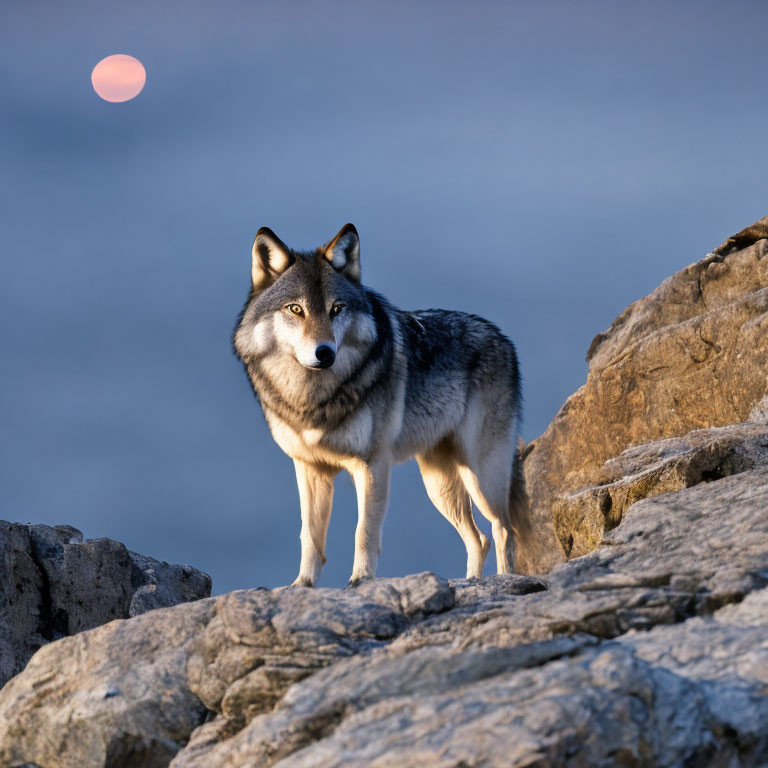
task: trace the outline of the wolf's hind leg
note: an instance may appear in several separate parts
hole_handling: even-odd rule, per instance
[[[515,449],[504,442],[499,442],[483,457],[460,465],[458,469],[461,479],[475,504],[483,515],[491,523],[496,555],[498,574],[513,573],[513,533],[509,510],[510,487],[512,478],[512,463]]]
[[[319,465],[310,464],[295,460],[295,468],[299,490],[302,522],[300,538],[301,544],[301,558],[299,575],[293,583],[294,586],[314,586],[326,559],[324,555],[327,531],[330,518],[333,498],[333,481],[337,470]]]
[[[473,516],[471,499],[458,473],[455,457],[449,450],[438,448],[417,458],[424,483],[430,500],[441,513],[456,529],[465,545],[467,553],[467,578],[473,578],[482,576],[483,567],[490,545],[488,538],[478,529]]]

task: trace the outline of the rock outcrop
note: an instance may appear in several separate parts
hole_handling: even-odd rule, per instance
[[[634,503],[597,550],[554,569],[545,579],[517,575],[448,583],[431,574],[374,581],[353,590],[291,588],[242,591],[115,622],[44,646],[0,694],[0,766],[32,761],[46,768],[121,766],[233,768],[240,766],[454,766],[759,764],[768,754],[768,463],[724,478]]]
[[[0,692],[0,768],[33,764],[47,768],[251,768],[357,768],[567,766],[768,766],[768,272],[768,219],[763,219],[629,308],[592,344],[589,380],[565,405],[549,429],[528,448],[524,467],[540,530],[538,549],[527,554],[530,571],[561,561],[544,576],[517,575],[448,582],[430,573],[366,583],[346,590],[294,588],[247,590],[145,613],[50,642]],[[130,592],[122,576],[128,614],[161,590]],[[36,572],[22,557],[14,565],[17,584],[35,584]],[[38,565],[53,593],[74,591]],[[46,528],[44,540],[54,542],[70,534]],[[14,619],[23,627],[26,614],[16,608]]]
[[[589,372],[586,383],[569,398],[544,434],[526,446],[524,468],[526,482],[539,540],[518,562],[525,572],[544,572],[565,557],[552,531],[552,510],[561,497],[590,487],[616,481],[604,463],[631,447],[688,434],[694,430],[746,422],[768,388],[768,216],[729,239],[710,254],[664,281],[654,292],[629,306],[610,327],[594,339],[588,351]],[[597,544],[599,537],[586,536],[578,519],[573,523],[574,556]],[[559,521],[557,540],[568,542],[568,511],[561,506],[557,513]],[[570,506],[579,515],[578,505]]]
[[[21,670],[35,651],[48,642],[99,626],[113,620],[138,615],[154,608],[165,607],[210,596],[211,581],[208,575],[188,566],[172,565],[131,552],[121,543],[106,538],[84,541],[81,532],[70,526],[25,525],[0,521],[0,562],[3,568],[0,583],[0,686]]]
[[[627,449],[617,457],[606,462],[601,469],[607,483],[555,499],[553,506],[553,520],[556,533],[566,557],[577,557],[589,552],[599,545],[606,533],[618,525],[627,509],[634,503],[645,498],[707,482],[768,464],[768,421],[762,424],[750,423],[693,431],[680,438],[671,438]]]

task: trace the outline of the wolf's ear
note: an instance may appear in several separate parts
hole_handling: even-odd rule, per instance
[[[254,288],[258,290],[262,290],[268,287],[293,263],[293,258],[287,246],[268,228],[263,227],[257,232],[252,249],[252,276]]]
[[[358,232],[354,226],[348,222],[339,232],[323,249],[325,257],[338,272],[353,281],[359,282],[361,277],[359,254],[360,249]]]

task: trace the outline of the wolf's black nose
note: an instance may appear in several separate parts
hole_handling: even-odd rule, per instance
[[[332,366],[335,360],[336,354],[332,347],[325,344],[322,344],[317,347],[315,354],[320,368],[328,368]]]

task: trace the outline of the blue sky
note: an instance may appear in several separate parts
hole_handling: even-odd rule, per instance
[[[475,312],[495,321],[518,345],[525,385],[525,438],[536,437],[586,376],[585,354],[591,340],[630,302],[768,211],[765,78],[768,52],[756,32],[768,23],[766,3],[666,2],[196,2],[48,2],[5,2],[0,10],[0,228],[3,240],[0,291],[0,517],[21,522],[72,523],[90,537],[110,536],[143,553],[204,568],[214,577],[214,591],[290,582],[298,569],[298,499],[291,461],[274,445],[241,368],[230,352],[230,331],[248,288],[251,241],[259,226],[269,226],[294,247],[312,248],[352,220],[361,234],[364,281],[404,308],[442,307]],[[412,462],[395,470],[379,574],[392,575],[430,569],[449,577],[464,574],[461,540],[430,504]],[[147,68],[147,85],[135,100],[118,105],[101,101],[91,89],[90,72],[100,59],[115,52],[135,55]],[[350,481],[340,477],[322,584],[341,585],[351,570],[355,507]]]

